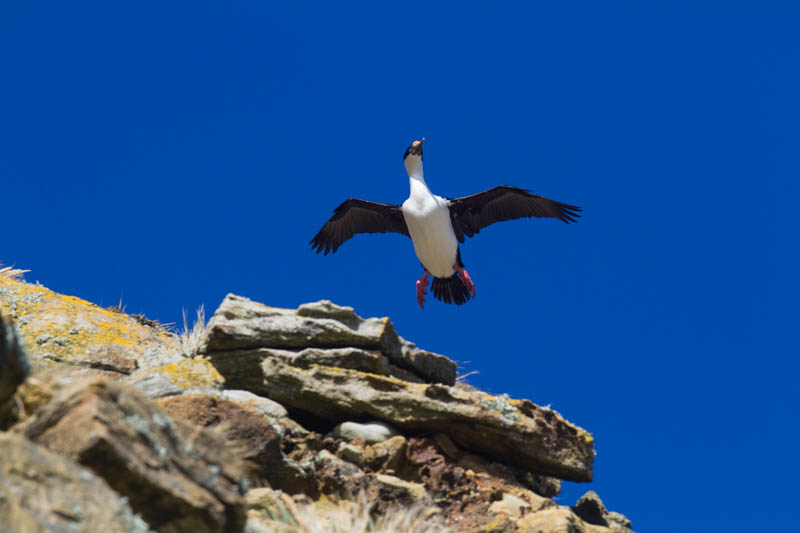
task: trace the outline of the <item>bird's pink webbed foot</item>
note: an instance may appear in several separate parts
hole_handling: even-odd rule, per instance
[[[467,270],[457,265],[454,265],[454,269],[455,269],[460,278],[463,283],[472,294],[473,299],[476,294],[475,286],[470,277]]]
[[[417,300],[421,308],[424,309],[425,296],[427,293],[428,279],[427,279],[430,274],[427,270],[420,279],[416,281]]]

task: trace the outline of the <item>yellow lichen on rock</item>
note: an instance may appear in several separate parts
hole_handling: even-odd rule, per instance
[[[77,297],[58,294],[40,285],[27,283],[0,277],[0,310],[14,318],[34,361],[54,361],[107,370],[127,374],[136,369],[140,356],[179,351],[179,345],[176,337],[163,329],[150,327],[139,323],[131,316],[105,309]]]
[[[187,358],[176,362],[140,371],[136,376],[144,376],[150,374],[157,374],[165,377],[175,385],[183,390],[212,389],[221,389],[225,382],[225,378],[220,374],[210,361],[204,358]]]

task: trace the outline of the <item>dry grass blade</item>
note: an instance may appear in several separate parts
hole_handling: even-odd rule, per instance
[[[3,267],[1,262],[0,264],[0,278],[10,279],[17,281],[21,281],[25,273],[30,272],[30,270],[16,269],[12,267]]]
[[[471,371],[464,374],[459,374],[456,379],[457,384],[458,383],[467,383],[466,379],[473,375],[479,374],[479,371]]]
[[[178,336],[182,353],[187,356],[191,356],[196,355],[198,349],[205,335],[207,328],[204,307],[202,304],[196,311],[196,319],[190,328],[186,309],[182,310],[183,322],[183,330]]]

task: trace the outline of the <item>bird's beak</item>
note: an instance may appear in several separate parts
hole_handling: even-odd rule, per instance
[[[421,140],[414,141],[412,144],[412,148],[416,154],[417,153],[422,149],[422,145],[425,141],[425,140],[424,136]]]

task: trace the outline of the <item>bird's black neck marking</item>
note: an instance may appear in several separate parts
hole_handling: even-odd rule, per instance
[[[404,160],[410,155],[414,155],[418,154],[419,155],[421,160],[423,159],[423,155],[422,148],[421,146],[415,148],[412,144],[407,149],[404,154],[403,158]]]

